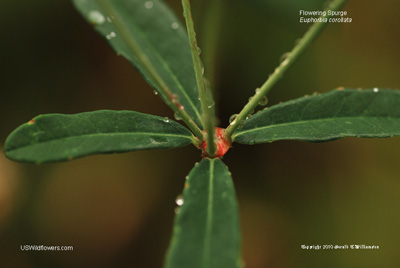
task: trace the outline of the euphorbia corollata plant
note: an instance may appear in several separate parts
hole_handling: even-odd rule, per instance
[[[232,117],[226,128],[215,127],[215,105],[209,84],[206,80],[194,29],[189,0],[182,0],[186,27],[161,0],[73,0],[76,7],[88,21],[107,41],[116,52],[126,58],[143,76],[186,127],[168,118],[131,111],[120,111],[102,110],[71,115],[59,114],[40,115],[17,128],[7,139],[5,149],[7,157],[16,161],[35,163],[44,163],[70,160],[98,153],[117,153],[140,150],[173,148],[191,144],[201,151],[202,159],[187,176],[182,197],[178,200],[179,210],[176,216],[171,243],[164,266],[172,268],[225,268],[242,267],[240,229],[237,202],[230,172],[221,159],[235,142],[249,145],[274,142],[278,140],[329,141],[345,137],[391,137],[400,134],[400,91],[379,88],[359,90],[347,88],[338,88],[328,93],[311,95],[282,103],[254,112],[258,105],[266,105],[266,95],[280,78],[318,34],[326,23],[319,22],[312,26],[281,62],[265,83],[258,88],[241,111]],[[345,0],[335,0],[330,3],[329,10],[339,10]]]

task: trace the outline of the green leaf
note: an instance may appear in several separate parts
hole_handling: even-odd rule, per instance
[[[74,4],[82,14],[109,43],[118,54],[126,58],[131,64],[135,66],[149,84],[160,94],[163,99],[171,108],[183,106],[185,110],[199,126],[203,126],[200,112],[201,107],[196,86],[196,82],[188,40],[185,28],[171,10],[160,0],[149,1],[143,0],[73,0]],[[169,93],[164,90],[168,89]]]
[[[346,137],[382,138],[400,135],[400,90],[374,89],[367,90],[339,89],[328,93],[301,98],[273,106],[254,115],[244,122],[243,126],[232,136],[235,142],[246,144],[252,144],[268,142],[279,140],[297,140],[321,142]]]
[[[166,264],[166,268],[179,268],[183,267],[198,268],[215,268],[228,267],[230,268],[241,267],[240,242],[240,234],[237,201],[231,176],[229,171],[220,159],[204,159],[194,167],[187,178],[183,195],[183,205],[178,208],[171,244],[167,255]]]
[[[5,143],[5,151],[8,158],[17,161],[35,163],[42,163],[68,160],[94,154],[105,153],[115,153],[151,149],[163,149],[183,146],[191,143],[192,136],[189,130],[177,123],[166,118],[130,111],[116,111],[102,110],[100,111],[88,112],[71,115],[57,114],[40,115],[19,127],[10,134]]]

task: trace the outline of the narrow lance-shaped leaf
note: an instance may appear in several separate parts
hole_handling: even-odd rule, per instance
[[[279,140],[328,141],[345,137],[382,138],[400,135],[400,91],[374,88],[369,90],[339,89],[328,93],[301,98],[273,106],[254,115],[244,122],[243,126],[232,136],[235,142],[246,144],[252,144],[268,142]]]
[[[237,203],[232,179],[229,171],[220,159],[204,159],[194,167],[187,178],[183,195],[183,199],[177,199],[179,207],[175,221],[173,235],[169,250],[167,254],[166,263],[167,268],[189,267],[192,268],[218,268],[225,267],[234,268],[242,267],[240,249],[240,234]]]
[[[166,118],[130,111],[117,111],[101,110],[93,112],[87,112],[73,115],[57,114],[40,115],[19,127],[10,134],[5,143],[5,151],[8,158],[21,162],[42,163],[68,160],[94,154],[105,153],[117,153],[140,150],[153,149],[162,149],[178,147],[190,144],[193,137],[189,130],[177,123]]]
[[[138,69],[145,79],[161,96],[168,105],[183,108],[199,126],[203,126],[200,112],[201,108],[196,87],[196,83],[188,40],[185,28],[171,10],[160,0],[82,0],[74,0],[76,7],[83,15],[109,43],[117,53],[123,56]],[[173,96],[166,94],[164,84]]]

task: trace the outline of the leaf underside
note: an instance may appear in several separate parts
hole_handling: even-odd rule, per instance
[[[184,27],[169,7],[159,0],[148,1],[144,0],[73,0],[74,4],[83,15],[107,41],[116,52],[124,57],[141,73],[144,78],[159,94],[168,105],[176,105],[171,102],[171,96],[166,95],[161,89],[160,84],[143,61],[143,57],[147,58],[156,73],[167,86],[178,102],[199,126],[203,126],[201,116],[201,107],[198,94],[188,38]]]
[[[269,142],[280,140],[298,140],[316,142],[328,141],[346,137],[380,138],[400,136],[400,90],[379,89],[375,88],[368,90],[340,89],[323,94],[304,97],[273,106],[257,113],[245,121],[243,125],[233,136],[235,142],[246,144],[253,144]]]
[[[140,150],[153,149],[164,149],[178,147],[190,144],[192,137],[190,131],[176,122],[156,116],[130,111],[121,111],[99,110],[101,111],[87,112],[73,115],[57,114],[40,115],[29,122],[22,125],[12,132],[7,139],[5,145],[5,151],[8,158],[17,161],[35,163],[42,163],[69,160],[89,155],[103,153],[117,153]]]
[[[196,268],[215,268],[228,267],[230,268],[241,267],[240,248],[240,234],[237,201],[231,176],[228,169],[220,159],[203,159],[200,163],[195,166],[190,173],[186,182],[183,194],[184,203],[179,209],[178,215],[176,217],[174,227],[173,236],[169,250],[167,254],[166,263],[167,268],[187,267]]]

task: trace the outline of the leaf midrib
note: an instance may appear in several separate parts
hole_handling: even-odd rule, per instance
[[[48,143],[56,141],[69,140],[67,139],[81,138],[85,137],[86,138],[97,136],[121,135],[143,135],[160,136],[175,137],[186,138],[190,140],[192,140],[190,136],[181,135],[177,134],[163,134],[159,133],[143,132],[119,132],[113,133],[115,132],[112,132],[108,133],[97,133],[78,135],[74,136],[62,137],[50,140],[48,140],[41,142],[34,143],[22,146],[7,150],[9,152],[16,150],[22,149],[27,147],[35,145]]]
[[[208,202],[207,208],[206,227],[205,233],[204,250],[202,267],[207,268],[209,267],[210,251],[211,238],[212,228],[213,214],[212,216],[213,210],[213,194],[214,172],[214,160],[210,160],[210,165],[209,169],[210,175],[209,181]]]
[[[250,132],[254,132],[270,128],[278,127],[283,126],[287,126],[294,125],[298,124],[298,125],[307,123],[312,122],[325,121],[329,120],[342,119],[354,119],[359,120],[365,118],[374,118],[378,119],[383,118],[387,119],[394,118],[398,118],[400,117],[384,116],[359,116],[357,117],[351,116],[347,117],[335,117],[329,118],[315,119],[296,121],[286,123],[276,124],[255,128],[247,130],[241,131],[240,130],[233,135],[233,139],[239,136]]]

